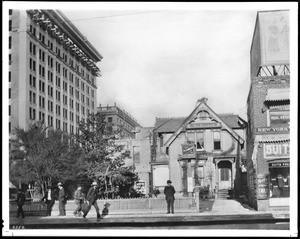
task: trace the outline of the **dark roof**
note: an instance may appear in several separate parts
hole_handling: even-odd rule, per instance
[[[159,133],[175,132],[182,124],[186,118],[187,117],[172,117],[170,118],[156,118],[155,127],[155,131]]]
[[[168,118],[156,118],[155,126],[154,130],[159,133],[170,133],[174,132],[182,125],[186,118],[187,117],[172,117]],[[232,128],[240,128],[247,123],[237,115],[231,114],[219,114],[220,119],[229,127]]]

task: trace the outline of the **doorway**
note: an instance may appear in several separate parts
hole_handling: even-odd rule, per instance
[[[218,167],[219,181],[219,190],[222,189],[231,189],[232,177],[232,163],[228,161],[222,161],[218,163]]]

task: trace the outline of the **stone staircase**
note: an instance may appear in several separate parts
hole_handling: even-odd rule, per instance
[[[227,189],[220,189],[222,190],[218,190],[217,197],[217,199],[222,199],[226,200],[230,197],[229,192],[229,190]]]

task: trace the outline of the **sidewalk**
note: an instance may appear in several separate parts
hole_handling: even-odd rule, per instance
[[[134,226],[141,227],[145,225],[160,225],[193,224],[234,223],[256,223],[262,221],[266,222],[285,221],[289,221],[289,212],[261,212],[246,209],[235,200],[215,200],[211,211],[203,212],[199,213],[194,211],[188,210],[175,211],[175,214],[166,214],[165,212],[157,211],[112,211],[105,217],[97,220],[95,210],[93,207],[86,218],[79,217],[75,217],[72,211],[67,211],[67,216],[58,216],[58,211],[53,211],[51,217],[27,217],[23,219],[19,219],[12,217],[10,219],[10,225],[22,225],[26,228],[79,228],[83,226],[88,227],[97,227],[104,226],[108,227],[125,226]]]

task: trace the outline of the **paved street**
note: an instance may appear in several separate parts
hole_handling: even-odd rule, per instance
[[[151,211],[147,212],[135,211],[110,212],[110,214],[101,219],[96,219],[96,214],[93,207],[86,219],[73,216],[72,211],[67,211],[66,217],[57,216],[58,212],[53,210],[53,216],[49,217],[27,217],[24,219],[10,218],[10,228],[21,227],[25,229],[49,229],[53,228],[60,229],[70,228],[75,229],[79,228],[84,229],[88,228],[95,229],[107,229],[112,228],[125,229],[135,228],[144,229],[154,228],[167,229],[176,229],[185,228],[189,229],[214,228],[240,228],[259,229],[263,228],[262,224],[271,225],[275,228],[276,223],[284,223],[277,227],[283,230],[288,230],[289,212],[259,212],[252,210],[245,209],[241,204],[234,200],[215,200],[211,211],[199,213],[190,211],[181,211],[174,214],[165,214],[165,212]]]

